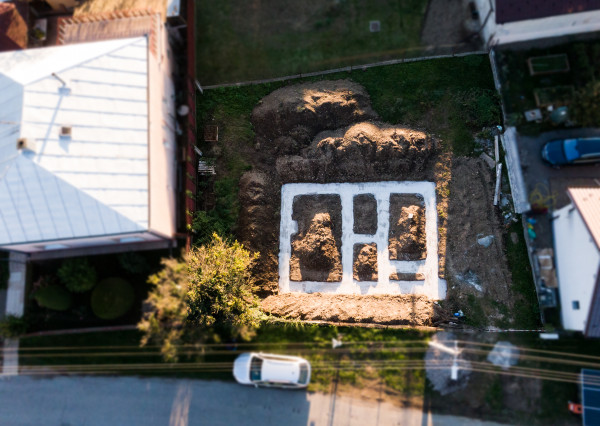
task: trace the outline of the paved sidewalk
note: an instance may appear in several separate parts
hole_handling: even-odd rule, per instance
[[[11,252],[9,256],[9,270],[10,274],[8,284],[6,300],[6,307],[5,314],[19,317],[23,316],[24,310],[24,303],[26,279],[26,275],[27,255]]]

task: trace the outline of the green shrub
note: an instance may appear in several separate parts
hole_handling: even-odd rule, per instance
[[[73,258],[71,259],[66,259],[58,270],[57,274],[60,280],[69,291],[76,293],[83,293],[92,289],[96,284],[97,280],[96,271],[86,258]]]
[[[570,114],[577,123],[585,127],[596,127],[600,125],[600,82],[592,81],[578,91],[575,95],[571,109]]]
[[[93,313],[99,318],[108,320],[120,317],[129,311],[134,301],[134,291],[131,285],[123,279],[116,277],[111,277],[101,281],[92,292],[91,299],[91,305]]]
[[[215,210],[205,211],[200,210],[195,212],[192,227],[195,235],[194,242],[195,246],[201,246],[210,243],[213,234],[229,236],[231,232],[231,228],[232,224],[225,218],[219,217],[219,214]]]
[[[123,270],[129,273],[134,274],[144,274],[149,271],[149,267],[148,263],[143,255],[137,252],[126,252],[118,255],[118,259],[119,263]]]
[[[49,285],[41,288],[35,292],[34,297],[40,306],[57,311],[64,311],[70,308],[72,303],[72,295],[64,288],[57,285]]]
[[[25,319],[21,317],[17,317],[12,315],[7,315],[4,320],[0,321],[0,337],[8,338],[12,337],[16,337],[26,333],[27,329],[27,323]]]

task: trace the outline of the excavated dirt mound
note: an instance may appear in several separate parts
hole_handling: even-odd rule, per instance
[[[274,154],[283,155],[296,152],[301,148],[308,145],[316,134],[324,130],[341,128],[355,122],[377,118],[377,114],[371,108],[368,94],[362,86],[349,80],[337,80],[333,81],[323,81],[290,86],[279,89],[264,97],[253,111],[252,116],[252,121],[256,134],[256,141],[259,148]]]
[[[382,180],[421,180],[429,160],[433,152],[435,143],[431,137],[422,132],[374,122],[363,122],[333,131],[324,131],[316,136],[310,146],[300,155],[284,156],[277,159],[276,168],[282,182],[354,182]]]
[[[294,294],[290,293],[268,297],[262,301],[261,306],[263,310],[275,316],[297,318],[302,320],[325,321],[349,323],[369,323],[393,325],[431,326],[441,317],[447,315],[435,304],[425,296],[409,295],[376,295],[372,296],[350,295],[334,295],[318,293],[308,294]]]
[[[422,196],[414,194],[392,194],[390,198],[390,217],[389,240],[389,258],[392,260],[399,260],[412,261],[426,259],[425,207]]]
[[[307,281],[334,282],[341,281],[342,275],[341,254],[341,201],[338,195],[310,195],[295,197],[294,201],[292,218],[298,222],[298,233],[292,236],[292,252],[290,262],[290,281]]]
[[[377,268],[377,248],[376,244],[355,244],[353,248],[354,255],[353,270],[353,276],[355,280],[362,281],[377,281],[378,277]]]

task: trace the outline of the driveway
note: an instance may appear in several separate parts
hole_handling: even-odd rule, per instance
[[[348,425],[447,425],[451,426],[496,425],[498,423],[484,422],[459,417],[425,414],[417,409],[400,408],[388,403],[363,401],[359,399],[325,394],[252,388],[230,383],[211,381],[123,377],[75,377],[35,378],[23,376],[0,378],[0,418],[3,425],[17,426],[22,425],[90,426],[103,425],[165,425],[176,426],[199,425],[282,425],[289,426]]]
[[[524,180],[528,195],[530,204],[538,203],[546,205],[550,211],[558,209],[566,205],[570,202],[566,193],[567,187],[571,186],[598,185],[594,179],[600,179],[600,163],[589,165],[568,166],[556,169],[545,164],[541,157],[541,150],[543,145],[550,140],[572,137],[585,137],[600,136],[600,129],[573,129],[569,130],[560,130],[544,133],[536,137],[518,135],[518,144]],[[552,241],[549,223],[536,225],[539,230],[537,241],[538,246],[552,247]]]

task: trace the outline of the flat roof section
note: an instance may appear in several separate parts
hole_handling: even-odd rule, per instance
[[[500,24],[548,17],[573,13],[577,13],[591,11],[600,9],[600,0],[496,0],[496,23]]]

